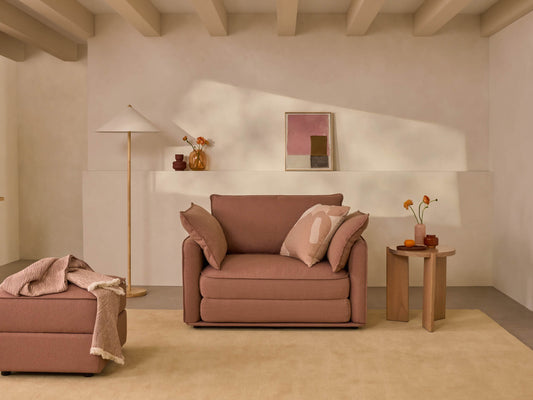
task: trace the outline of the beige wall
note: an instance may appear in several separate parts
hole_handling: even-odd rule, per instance
[[[494,177],[494,286],[533,311],[533,163],[532,159],[533,139],[533,82],[532,78],[533,66],[533,12],[524,17],[490,38],[490,129],[492,165]]]
[[[86,59],[76,62],[63,62],[43,52],[33,50],[28,55],[26,61],[17,64],[17,83],[19,116],[20,192],[20,257],[34,259],[50,256],[59,256],[71,253],[79,256],[83,256],[82,219],[82,171],[86,169],[87,140],[86,135],[87,118]]]
[[[18,168],[17,131],[17,112],[16,63],[0,56],[0,197],[5,197],[5,201],[0,201],[0,266],[19,259],[19,223]]]
[[[157,134],[133,134],[133,284],[180,285],[181,242],[185,236],[177,214],[193,201],[207,207],[209,193],[315,193],[344,192],[347,205],[372,213],[372,219],[366,236],[369,243],[369,285],[385,285],[385,246],[412,236],[414,221],[401,206],[408,197],[419,199],[424,193],[441,199],[427,214],[428,233],[437,233],[443,243],[457,246],[458,254],[449,260],[449,285],[492,285],[491,253],[492,179],[488,169],[489,157],[488,124],[488,40],[479,36],[479,18],[461,15],[435,37],[413,37],[411,16],[380,15],[366,37],[346,37],[343,17],[339,15],[320,16],[300,15],[297,37],[277,37],[274,15],[231,15],[229,37],[210,37],[196,16],[164,15],[162,22],[163,37],[145,38],[117,16],[103,14],[96,19],[97,35],[88,42],[88,170],[83,180],[84,249],[87,262],[106,272],[124,275],[126,270],[126,136],[95,133],[96,129],[131,103],[162,130]],[[284,115],[285,111],[334,111],[337,173],[284,173]],[[180,140],[184,134],[208,136],[216,144],[208,150],[212,171],[201,173],[177,173],[169,171],[174,153],[189,153]],[[421,265],[410,275],[412,284],[421,284]]]

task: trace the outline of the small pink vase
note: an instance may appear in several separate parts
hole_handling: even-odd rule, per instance
[[[426,235],[426,228],[425,224],[416,224],[415,227],[415,245],[424,245],[424,239]]]

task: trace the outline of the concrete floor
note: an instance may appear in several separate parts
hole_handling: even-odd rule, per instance
[[[533,311],[531,311],[493,287],[447,287],[447,309],[478,309],[484,312],[509,332],[533,350]],[[146,297],[132,298],[128,299],[128,308],[137,309],[182,309],[182,287],[174,286],[147,286],[148,292]],[[386,291],[384,287],[370,287],[368,291],[368,309],[384,309],[386,305]],[[0,282],[7,276],[19,271],[32,261],[22,260],[0,267]],[[415,309],[422,309],[422,287],[411,287],[409,290],[410,308]]]

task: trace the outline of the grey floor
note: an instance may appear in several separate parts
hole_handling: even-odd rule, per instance
[[[447,287],[447,309],[478,309],[484,312],[509,332],[533,350],[533,311],[531,311],[493,287]],[[133,309],[182,309],[182,287],[174,286],[147,286],[148,292],[146,297],[129,298],[127,307]],[[386,292],[384,287],[370,287],[368,291],[368,309],[384,309],[386,305]],[[8,276],[22,269],[32,261],[22,260],[0,267],[0,282]],[[409,291],[410,309],[422,309],[422,287],[411,287]]]

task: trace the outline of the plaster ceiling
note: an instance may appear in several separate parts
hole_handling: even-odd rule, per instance
[[[276,0],[223,0],[225,7],[229,13],[276,13]],[[298,9],[300,13],[345,13],[350,5],[351,0],[299,0]],[[195,10],[190,0],[151,0],[155,7],[162,13],[194,13]],[[418,8],[422,4],[423,0],[386,0],[380,13],[414,13]],[[107,4],[105,0],[79,0],[77,1],[95,14],[114,13],[113,9]],[[485,11],[498,0],[471,0],[461,13],[466,14],[479,14]]]

